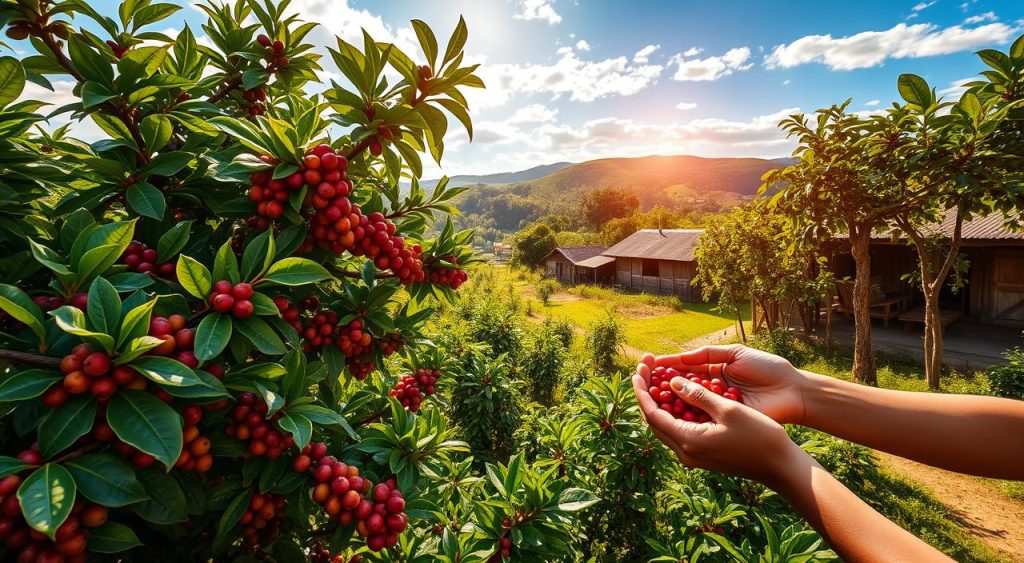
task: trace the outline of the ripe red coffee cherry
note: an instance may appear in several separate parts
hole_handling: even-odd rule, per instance
[[[152,317],[149,326],[149,333],[151,336],[160,337],[172,333],[174,330],[168,319],[161,317]]]
[[[95,380],[92,384],[90,390],[91,392],[97,399],[102,400],[110,398],[117,390],[117,384],[112,377],[102,377]]]
[[[30,465],[40,465],[43,461],[41,454],[35,449],[21,451],[16,457],[23,462]]]
[[[269,47],[272,43],[271,39],[265,34],[259,34],[256,39],[259,44],[264,47]]]
[[[100,376],[106,374],[109,370],[111,366],[110,358],[106,353],[100,352],[95,352],[85,358],[82,369],[86,374],[94,376]]]
[[[214,285],[212,290],[216,293],[227,294],[231,293],[233,286],[230,281],[226,280],[218,280]]]
[[[231,312],[235,304],[234,298],[229,293],[216,293],[211,300],[211,305],[216,312],[225,313]]]
[[[405,501],[402,497],[398,496],[391,496],[387,501],[387,508],[389,513],[396,514],[403,512],[405,507]]]
[[[251,301],[247,300],[236,300],[232,310],[233,315],[238,318],[246,318],[252,315],[254,310],[254,307]]]
[[[194,340],[194,330],[185,328],[177,331],[174,336],[177,347],[185,349],[193,346]]]
[[[64,404],[69,398],[69,392],[61,385],[56,385],[47,390],[41,397],[41,401],[43,405],[53,409]]]
[[[251,284],[242,282],[234,285],[231,291],[232,296],[237,300],[246,300],[251,298],[253,294],[253,288]]]
[[[308,470],[311,464],[311,458],[307,455],[299,455],[294,461],[292,467],[295,472],[303,473]]]
[[[88,506],[81,512],[80,519],[82,526],[86,528],[95,528],[105,523],[108,517],[108,511],[107,507],[100,505],[94,504]]]

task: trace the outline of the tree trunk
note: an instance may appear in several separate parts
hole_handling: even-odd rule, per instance
[[[924,360],[925,375],[930,389],[936,390],[940,389],[940,380],[942,360],[942,325],[940,312],[939,295],[940,286],[925,287],[923,292],[925,301]]]
[[[826,326],[825,328],[826,332],[825,336],[826,346],[826,354],[831,358],[833,345],[832,338],[832,304],[830,301],[826,307],[825,313],[826,317]]]
[[[854,380],[863,383],[873,385],[877,384],[876,368],[872,348],[871,333],[870,302],[871,266],[869,248],[871,229],[866,227],[856,230],[851,228],[851,252],[856,264],[856,277],[854,287],[853,301],[855,326],[855,334],[853,367],[852,371]]]
[[[745,333],[745,329],[743,323],[741,312],[739,307],[736,307],[736,316],[738,325],[738,329],[741,336],[742,341],[745,345],[747,342],[747,338]]]

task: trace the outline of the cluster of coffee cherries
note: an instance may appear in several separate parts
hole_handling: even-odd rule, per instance
[[[182,413],[184,424],[182,432],[183,436],[183,449],[174,466],[185,471],[195,471],[199,473],[205,473],[211,468],[213,460],[212,454],[210,454],[211,440],[207,437],[201,436],[198,424],[202,418],[204,411],[199,405],[190,405],[185,407]]]
[[[148,353],[154,355],[170,357],[193,369],[198,367],[198,361],[193,350],[195,334],[195,330],[185,326],[187,321],[183,315],[173,314],[167,317],[153,316],[150,321],[149,335],[160,339],[164,342]]]
[[[10,551],[12,555],[16,554],[13,560],[19,562],[45,562],[84,563],[87,559],[88,529],[97,527],[105,523],[108,517],[108,510],[105,506],[86,503],[80,499],[76,500],[67,519],[54,531],[54,539],[50,540],[46,535],[29,527],[23,516],[19,500],[16,493],[22,481],[18,475],[8,475],[0,480],[0,540]]]
[[[428,266],[428,273],[427,278],[430,283],[449,286],[453,290],[457,290],[464,282],[468,280],[468,275],[465,270],[458,268],[444,267],[436,264],[442,260],[452,264],[458,264],[458,259],[453,256],[449,256],[438,259],[431,260],[432,264]]]
[[[256,39],[258,44],[264,47],[264,58],[268,64],[268,72],[273,68],[286,68],[289,64],[289,58],[283,54],[285,49],[284,43],[280,40],[273,40],[268,36],[264,34],[259,34]]]
[[[303,350],[307,352],[313,352],[325,346],[334,344],[335,340],[333,335],[339,321],[339,317],[337,313],[328,309],[324,309],[313,315],[305,324],[299,332],[303,339]]]
[[[284,179],[274,179],[269,171],[262,171],[250,175],[251,186],[247,193],[248,198],[257,205],[257,214],[254,224],[250,226],[256,230],[265,230],[269,225],[269,221],[280,218],[283,214],[291,192],[300,190],[304,182],[302,172],[296,172]],[[260,221],[261,217],[264,221]]]
[[[122,45],[118,42],[113,40],[108,40],[105,42],[108,47],[110,47],[115,57],[119,60],[129,51],[130,47],[126,45]]]
[[[344,554],[333,554],[321,544],[317,544],[310,548],[309,557],[311,563],[362,563],[364,560],[362,555],[354,554],[347,558]]]
[[[270,544],[278,535],[280,522],[285,517],[285,497],[269,493],[260,493],[253,491],[248,508],[241,518],[240,522],[243,527],[243,542],[244,546],[254,551],[258,550],[262,546]]]
[[[425,396],[430,396],[434,394],[436,381],[440,374],[439,370],[420,368],[410,375],[405,376],[399,379],[389,392],[389,395],[398,399],[405,408],[412,412],[417,412]]]
[[[489,562],[494,563],[498,563],[510,557],[513,545],[511,538],[507,534],[499,539],[497,547],[498,548],[497,552],[490,557]]]
[[[276,413],[267,419],[268,408],[265,402],[259,399],[252,393],[244,392],[238,396],[237,404],[229,413],[231,422],[225,427],[225,435],[247,443],[248,453],[255,456],[265,456],[271,459],[276,459],[283,452],[294,445],[293,438],[276,427],[275,423],[280,417],[280,413]]]
[[[355,524],[357,533],[365,538],[369,549],[379,551],[397,544],[399,535],[408,525],[408,517],[405,513],[405,501],[393,477],[374,486],[371,481],[359,475],[358,467],[346,464],[326,454],[326,443],[311,443],[305,447],[293,463],[293,469],[299,472],[310,472],[317,483],[312,492],[313,500],[322,505],[329,517],[336,520],[343,526]]]
[[[338,337],[337,344],[342,354],[346,357],[349,371],[357,380],[363,380],[375,368],[371,357],[373,338],[369,331],[365,329],[365,324],[361,318],[357,318],[338,328]]]
[[[229,313],[236,318],[243,319],[253,315],[254,306],[251,300],[254,292],[252,285],[244,282],[233,284],[227,280],[219,280],[214,284],[209,300],[213,310],[219,313]]]
[[[355,246],[349,249],[354,256],[365,256],[373,261],[378,270],[390,269],[401,282],[406,285],[424,280],[426,276],[423,267],[421,246],[414,243],[407,248],[403,237],[395,235],[396,226],[381,213],[375,212],[367,216],[361,216],[360,225],[355,231]],[[358,205],[354,209],[358,214]]]
[[[130,271],[141,273],[154,273],[160,277],[174,281],[177,279],[175,262],[171,261],[165,261],[157,264],[158,252],[138,240],[130,242],[118,261],[122,264],[127,265]]]
[[[729,386],[723,379],[704,373],[682,372],[672,367],[658,366],[651,371],[651,376],[649,393],[662,410],[667,411],[675,417],[686,421],[703,423],[711,421],[710,416],[703,410],[688,404],[680,398],[671,390],[670,385],[671,380],[676,377],[684,377],[694,383],[700,384],[710,391],[725,398],[736,401],[742,401],[741,391],[737,388]]]
[[[61,385],[54,386],[47,390],[42,397],[43,404],[52,408],[64,404],[71,395],[78,395],[88,392],[101,402],[108,400],[120,387],[139,390],[147,388],[147,380],[139,375],[134,369],[127,366],[113,367],[111,357],[103,351],[94,351],[89,344],[83,343],[72,349],[70,353],[62,359],[59,368],[64,377]]]
[[[304,329],[300,310],[287,296],[279,295],[272,298],[272,299],[280,314],[283,320],[289,324],[299,335],[303,335]]]
[[[242,105],[246,112],[251,116],[263,115],[266,110],[265,102],[267,97],[264,88],[260,85],[248,90],[243,91],[242,97],[246,103]]]

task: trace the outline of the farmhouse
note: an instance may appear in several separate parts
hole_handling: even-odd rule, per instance
[[[602,255],[615,259],[615,281],[624,287],[646,292],[677,295],[686,300],[700,298],[692,285],[696,270],[694,251],[703,231],[699,229],[642,229],[605,251]]]
[[[940,297],[944,324],[967,320],[983,324],[1024,328],[1024,232],[1012,231],[1005,227],[1005,215],[995,213],[986,217],[977,217],[964,223],[962,230],[961,254],[967,259],[966,284],[956,292],[947,284]],[[911,325],[923,323],[923,300],[918,289],[911,286],[906,277],[915,273],[919,266],[915,249],[904,240],[883,233],[874,235],[871,244],[872,300],[872,315],[885,321]],[[847,250],[835,254],[832,266],[837,276],[853,279],[855,272],[853,259]],[[956,217],[951,210],[942,221],[934,226],[932,233],[951,239]],[[849,291],[840,286],[840,307],[848,307]]]
[[[602,246],[580,246],[578,247],[558,247],[546,256],[544,260],[545,274],[566,283],[614,283],[614,259],[601,255],[607,249]]]

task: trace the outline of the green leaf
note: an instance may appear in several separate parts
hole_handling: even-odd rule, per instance
[[[157,249],[158,260],[163,261],[170,260],[174,255],[178,254],[187,243],[189,239],[190,229],[193,222],[191,220],[178,223],[164,233],[160,238],[158,242]]]
[[[7,402],[23,401],[40,396],[51,386],[55,383],[62,380],[63,376],[57,372],[39,369],[32,369],[0,376],[0,403]]]
[[[78,285],[83,286],[95,277],[106,271],[110,266],[114,264],[124,251],[117,245],[111,244],[95,247],[85,252],[80,261],[76,274]]]
[[[158,470],[151,468],[137,472],[138,478],[146,492],[147,500],[129,505],[130,510],[149,522],[157,524],[172,524],[185,521],[187,517],[187,501],[179,483],[175,478]]]
[[[119,553],[143,545],[132,529],[125,525],[109,521],[99,526],[89,530],[88,545],[89,551],[99,553],[108,554]]]
[[[212,291],[212,281],[210,272],[205,266],[196,260],[186,255],[180,255],[177,263],[176,270],[178,281],[190,294],[199,299],[205,300]]]
[[[287,400],[291,401],[305,394],[307,365],[305,354],[301,349],[296,348],[291,350],[284,356],[283,361],[285,368],[285,376],[280,383],[281,389]]]
[[[304,416],[293,411],[283,412],[281,417],[278,421],[279,427],[291,434],[298,448],[304,448],[310,441],[313,429],[312,422]]]
[[[241,282],[241,276],[239,271],[238,262],[231,245],[231,241],[229,239],[220,247],[215,258],[213,269],[213,275],[216,281],[227,280],[234,284]]]
[[[107,420],[114,432],[121,440],[154,457],[169,470],[177,460],[182,448],[182,425],[180,416],[169,406],[158,399],[153,394],[143,391],[133,391],[123,390],[115,394],[107,407]]]
[[[129,363],[164,343],[164,339],[146,335],[132,339],[116,358],[114,364],[118,366]]]
[[[41,344],[45,344],[46,331],[43,322],[43,314],[38,305],[20,288],[6,284],[0,284],[0,308],[16,320],[28,326],[39,340]]]
[[[903,99],[909,103],[914,104],[922,108],[929,108],[934,102],[934,96],[932,91],[925,80],[919,76],[912,74],[900,74],[897,85],[899,93]]]
[[[147,182],[140,182],[129,187],[126,193],[127,202],[134,211],[144,216],[159,220],[162,219],[166,209],[166,202],[163,193],[151,184]]]
[[[101,104],[118,96],[112,93],[104,86],[96,82],[89,81],[83,84],[81,91],[82,106],[85,109]]]
[[[234,328],[246,338],[262,353],[270,355],[279,355],[284,354],[287,350],[284,343],[276,332],[263,320],[257,317],[252,316],[244,319],[236,319],[234,323]]]
[[[68,517],[75,501],[76,493],[76,484],[69,472],[62,466],[48,462],[28,476],[19,487],[17,493],[23,516],[30,527],[53,539],[56,530]]]
[[[152,299],[131,309],[125,316],[122,322],[117,343],[118,348],[123,347],[125,343],[144,336],[148,334],[152,311],[156,303],[156,299]]]
[[[227,134],[238,139],[241,144],[251,149],[260,154],[268,154],[272,152],[268,145],[265,138],[248,123],[236,118],[224,116],[216,116],[209,119],[208,122]]]
[[[72,35],[68,40],[68,49],[70,57],[76,68],[86,80],[97,82],[105,86],[112,86],[114,74],[112,65],[106,57],[94,50],[76,35]]]
[[[29,244],[30,249],[35,260],[55,273],[62,275],[68,275],[72,273],[70,269],[64,264],[61,256],[48,247],[39,244],[31,239],[27,239]]]
[[[49,313],[55,320],[59,328],[64,331],[81,337],[89,341],[100,345],[108,354],[112,354],[115,348],[113,337],[107,334],[90,330],[85,328],[86,324],[85,317],[81,310],[70,306],[63,306]]]
[[[0,456],[0,478],[5,477],[8,475],[19,473],[24,470],[30,468],[31,466],[14,457],[4,456]]]
[[[559,510],[570,512],[578,511],[586,508],[598,502],[599,498],[591,492],[587,490],[579,488],[568,488],[560,493],[558,506]]]
[[[139,172],[146,175],[171,176],[177,173],[187,166],[190,161],[194,158],[192,154],[182,151],[173,151],[160,154],[153,158],[148,165]]]
[[[135,359],[128,365],[148,379],[164,387],[188,387],[202,384],[202,382],[191,368],[180,362],[167,357],[153,356],[144,356]]]
[[[13,57],[0,57],[0,108],[3,108],[18,98],[21,94],[24,88],[26,81],[26,76],[25,71],[20,62]]]
[[[284,406],[284,397],[261,383],[257,382],[253,384],[257,391],[256,395],[266,403],[268,408],[268,416],[274,414]]]
[[[217,538],[227,537],[230,531],[240,520],[247,510],[251,501],[252,493],[250,489],[245,489],[234,498],[225,510],[218,522],[217,531]],[[214,546],[222,543],[215,539]]]
[[[204,361],[212,359],[221,353],[227,345],[232,335],[232,319],[230,315],[215,312],[206,316],[200,323],[196,330],[194,342],[194,353],[198,359]]]
[[[118,293],[130,292],[148,287],[154,283],[153,278],[148,275],[134,272],[123,272],[109,275],[109,280]]]
[[[121,299],[112,284],[102,277],[98,277],[92,282],[88,296],[89,305],[87,311],[90,326],[97,331],[116,336],[121,322]]]
[[[166,146],[173,133],[173,125],[168,117],[163,114],[157,113],[146,116],[139,125],[140,132],[147,147],[151,150],[157,151]]]
[[[260,276],[266,271],[273,261],[274,255],[274,242],[271,228],[252,238],[245,248],[242,259],[241,270],[241,276],[243,280],[251,280]]]
[[[436,65],[438,53],[438,46],[436,38],[432,31],[426,23],[417,19],[410,21],[413,26],[421,47],[431,68],[434,69]]]
[[[98,452],[87,454],[64,464],[76,481],[79,491],[92,502],[112,507],[120,507],[147,499],[145,490],[136,477],[134,469],[122,458],[110,453]],[[92,538],[90,534],[90,549],[92,549]]]
[[[91,430],[96,417],[98,403],[89,393],[72,397],[64,404],[51,411],[41,423],[38,430],[38,440],[40,452],[45,459],[50,459],[68,447]]]
[[[289,408],[288,412],[302,415],[318,425],[327,425],[342,424],[345,420],[340,414],[322,406],[307,404]]]
[[[278,261],[272,264],[263,277],[261,281],[283,285],[294,286],[312,283],[331,278],[327,270],[319,264],[309,259],[298,257],[290,257]]]
[[[234,377],[255,377],[265,379],[276,379],[287,373],[286,368],[277,363],[267,362],[260,362],[258,363],[252,363],[242,364],[242,367],[237,367],[232,369],[230,375]]]
[[[280,313],[278,309],[271,298],[265,294],[260,292],[254,292],[251,300],[254,307],[254,315],[261,316],[278,316]]]

